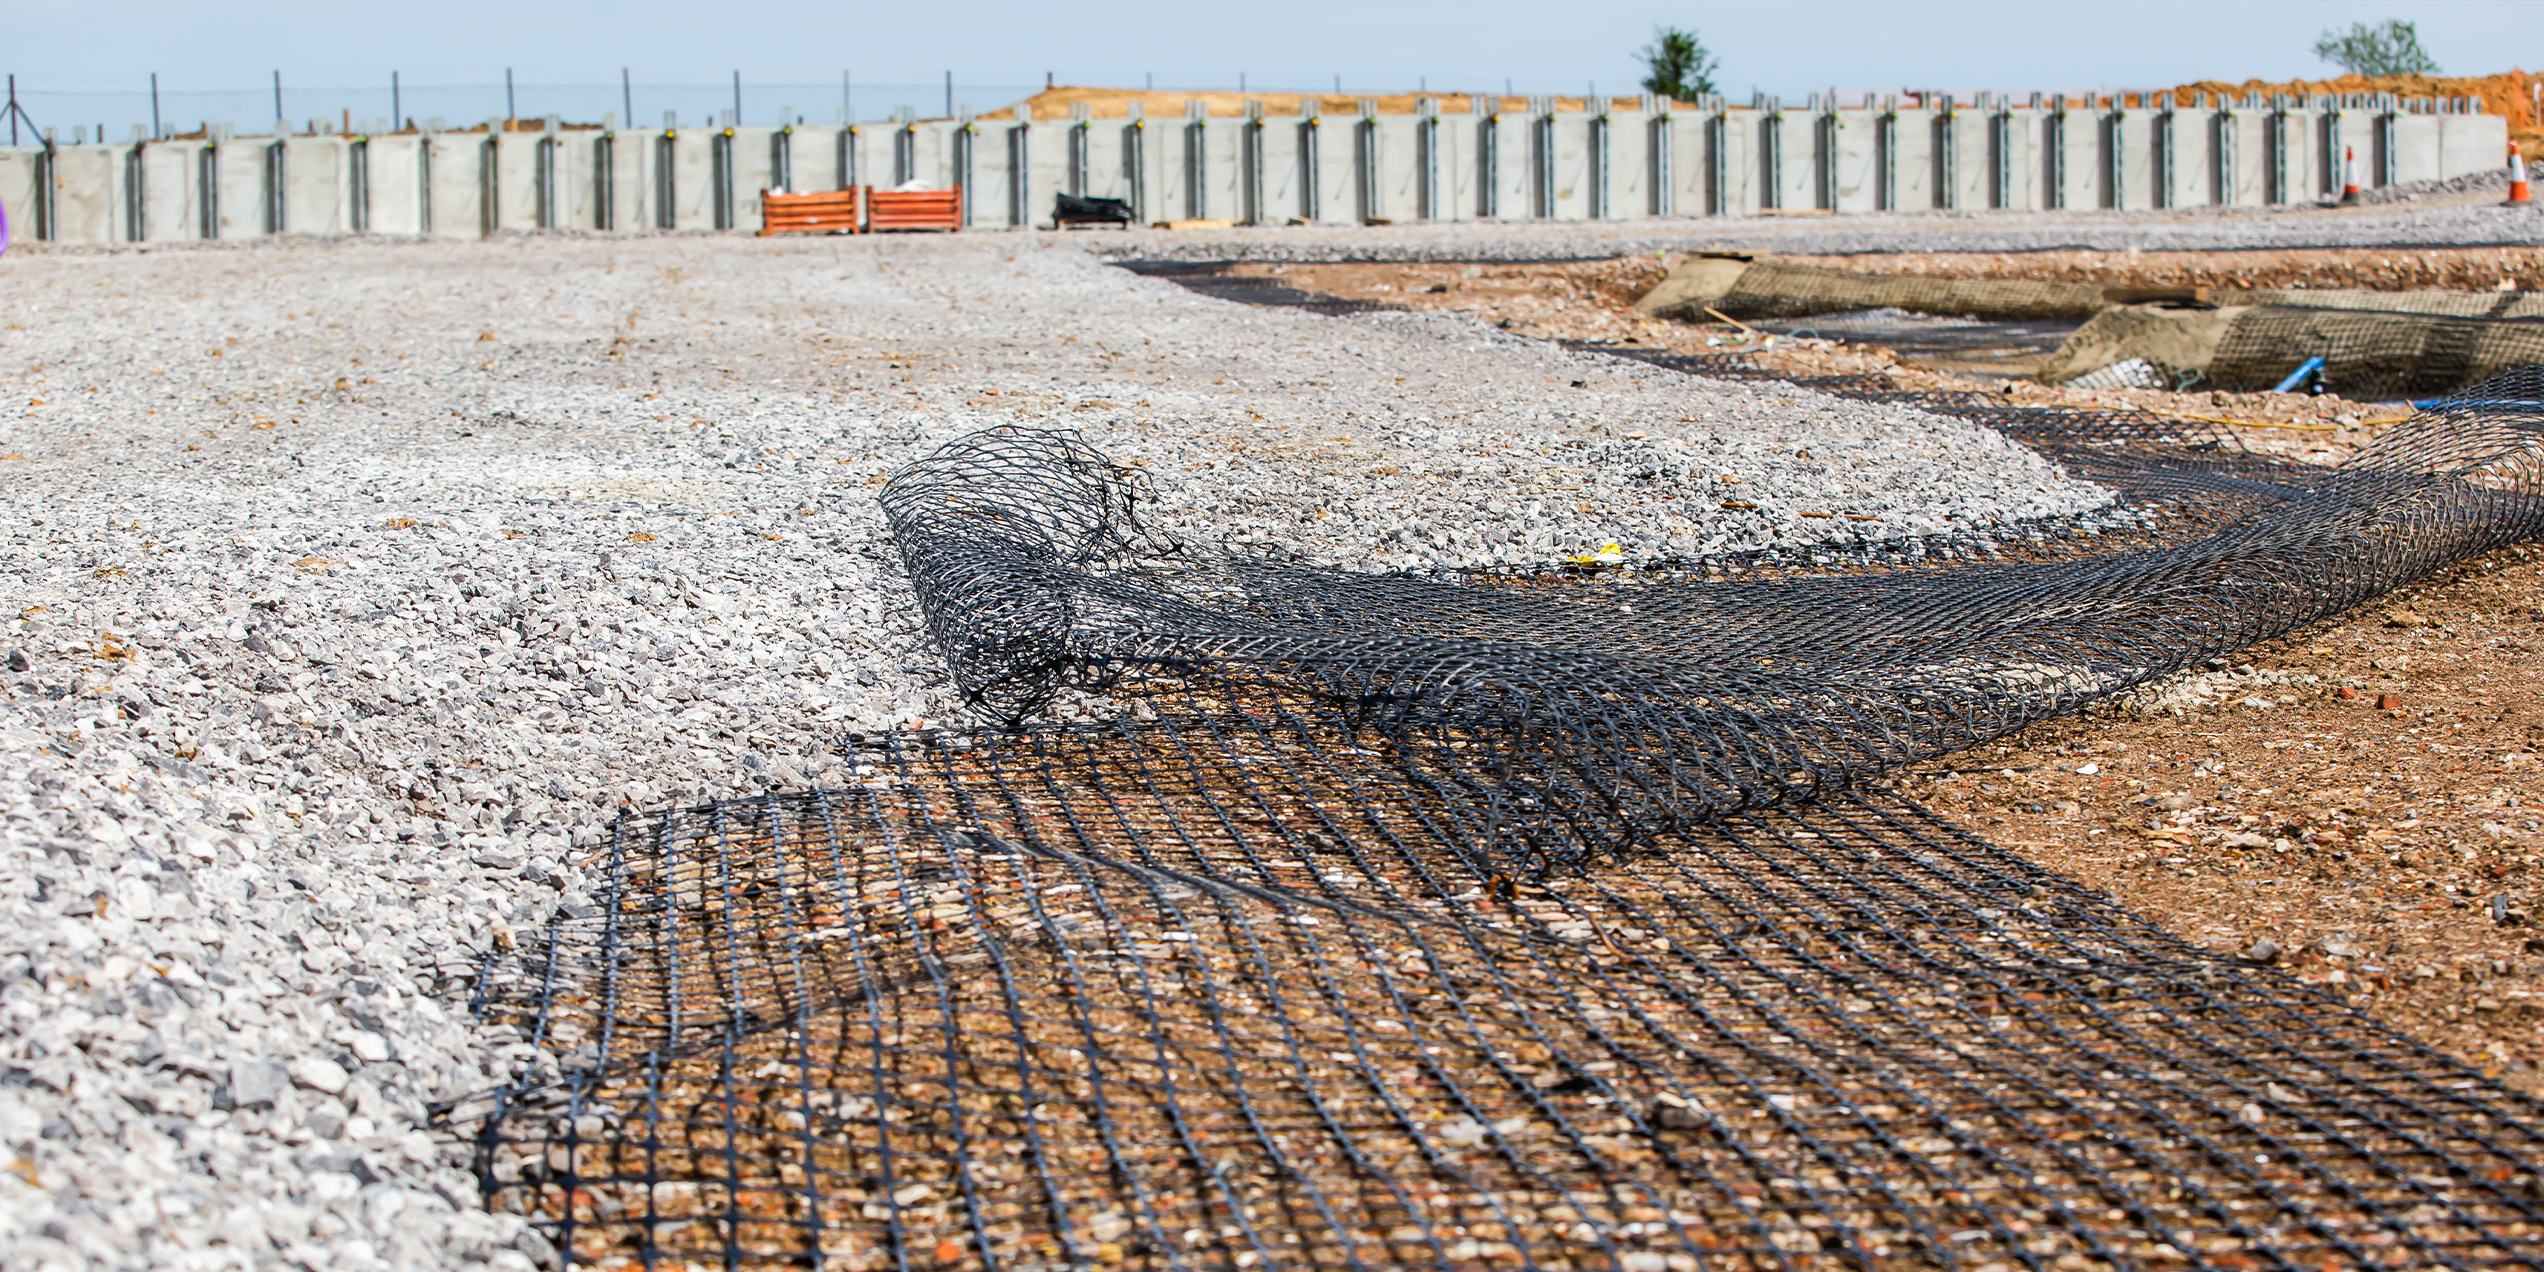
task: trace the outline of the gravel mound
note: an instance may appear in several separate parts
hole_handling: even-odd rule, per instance
[[[2508,168],[2504,167],[2475,172],[2444,180],[2426,180],[2362,189],[2360,202],[2371,205],[2413,202],[2431,198],[2445,198],[2484,194],[2505,197],[2510,185]]]
[[[591,900],[578,858],[620,810],[837,780],[842,734],[960,719],[883,538],[872,490],[894,467],[956,435],[1000,422],[1074,427],[1155,482],[1160,531],[1385,568],[1541,560],[1617,545],[1634,557],[1934,529],[2095,507],[2104,496],[1967,424],[1780,387],[1712,384],[1519,339],[1455,315],[1382,314],[1340,319],[1239,308],[1105,266],[1072,241],[1026,236],[787,242],[682,236],[34,254],[0,260],[0,378],[16,405],[0,434],[0,817],[0,1266],[524,1267],[548,1251],[515,1217],[480,1212],[461,1148],[428,1128],[429,1113],[497,1083],[531,1048],[468,1015],[477,968],[516,931]]]

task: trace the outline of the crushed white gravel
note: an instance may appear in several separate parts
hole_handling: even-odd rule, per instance
[[[872,489],[895,467],[950,437],[999,422],[1073,428],[1154,478],[1166,534],[1265,543],[1362,569],[1548,559],[1617,545],[1629,557],[1932,529],[2089,508],[2104,498],[1986,431],[1782,387],[1715,384],[1522,340],[1455,316],[1337,318],[1241,308],[1117,270],[1049,236],[882,240],[504,239],[478,244],[331,244],[11,255],[0,267],[0,1140],[0,1267],[524,1267],[549,1252],[516,1218],[479,1211],[463,1148],[428,1127],[429,1110],[496,1084],[524,1048],[468,1018],[472,976],[489,945],[590,896],[576,857],[617,811],[837,779],[832,743],[846,732],[961,722],[883,537]]]

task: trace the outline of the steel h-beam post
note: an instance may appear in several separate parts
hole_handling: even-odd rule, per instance
[[[2049,189],[2048,207],[2054,210],[2067,207],[2066,159],[2067,123],[2066,99],[2062,91],[2043,121],[2047,145],[2047,178]]]
[[[1763,145],[1761,173],[1764,187],[1758,202],[1762,209],[1779,209],[1783,207],[1781,184],[1783,169],[1783,111],[1780,100],[1774,100],[1762,113],[1761,125]]]
[[[2151,201],[2155,207],[2173,207],[2178,203],[2177,178],[2178,146],[2176,104],[2168,93],[2160,109],[2151,119],[2150,128],[2155,174],[2155,187],[2151,194]]]
[[[2103,126],[2105,141],[2105,166],[2109,205],[2114,211],[2126,207],[2126,170],[2125,111],[2116,96],[2111,109],[2104,117]]]
[[[1648,127],[1648,142],[1651,159],[1650,169],[1652,186],[1651,213],[1657,217],[1668,217],[1674,214],[1674,157],[1672,151],[1672,100],[1665,98],[1655,98],[1656,107]]]
[[[2014,157],[2015,130],[2010,106],[2000,97],[1989,116],[1992,157],[1992,206],[2000,210],[2012,208],[2015,204]]]
[[[1417,160],[1419,164],[1420,218],[1428,220],[1445,219],[1440,202],[1439,123],[1435,102],[1425,98],[1421,104],[1417,125]]]
[[[1588,123],[1588,217],[1593,220],[1604,219],[1610,215],[1609,202],[1610,147],[1609,116],[1606,102],[1602,98],[1585,101],[1585,108],[1590,117]]]
[[[2237,117],[2230,104],[2219,110],[2213,118],[2216,139],[2214,165],[2216,188],[2216,203],[2221,206],[2235,205],[2238,169],[2237,142]]]
[[[1251,225],[1265,224],[1268,214],[1264,202],[1266,155],[1265,150],[1265,126],[1262,101],[1249,99],[1244,104],[1245,120],[1240,133],[1240,172],[1243,221]]]
[[[1020,110],[1021,121],[1007,130],[1007,142],[1009,225],[1011,229],[1025,229],[1031,226],[1030,151],[1031,120],[1030,107]]]
[[[1730,170],[1728,145],[1731,134],[1726,105],[1718,100],[1706,123],[1709,196],[1708,210],[1711,215],[1720,216],[1728,215],[1730,204]]]
[[[1934,203],[1938,209],[1952,210],[1958,206],[1957,104],[1953,94],[1946,93],[1935,118],[1936,140],[1936,165]]]
[[[1535,215],[1544,219],[1554,219],[1558,209],[1558,196],[1556,150],[1556,98],[1542,98],[1533,122],[1534,143],[1532,161],[1536,205]]]
[[[1306,113],[1299,126],[1299,159],[1301,170],[1300,215],[1302,220],[1312,223],[1319,219],[1321,199],[1321,159],[1319,143],[1321,132],[1319,109],[1313,98],[1305,98],[1300,105]]]

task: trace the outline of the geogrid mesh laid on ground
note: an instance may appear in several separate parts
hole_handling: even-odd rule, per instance
[[[2339,611],[2404,581],[2536,530],[2544,373],[2528,371],[2418,417],[2339,469],[2286,464],[2145,414],[2024,412],[1972,394],[1914,399],[2006,430],[2124,500],[2096,522],[2006,526],[1990,540],[1883,540],[1627,571],[1366,575],[1152,540],[1137,521],[1138,482],[1071,435],[1003,429],[957,441],[893,479],[883,501],[937,643],[995,729],[867,742],[854,786],[625,818],[594,862],[596,913],[563,916],[487,979],[487,1000],[535,1049],[479,1138],[490,1204],[537,1216],[575,1259],[666,1266],[994,1267],[2105,1268],[2533,1267],[2544,1236],[2544,1110],[2282,975],[2197,950],[1883,789],[1879,777]],[[1107,694],[1119,718],[1077,727],[1026,723],[1058,692]]]

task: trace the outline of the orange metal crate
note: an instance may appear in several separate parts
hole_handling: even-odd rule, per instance
[[[790,233],[858,232],[860,228],[859,203],[860,191],[853,189],[834,192],[791,194],[763,190],[761,194],[763,227],[759,232],[762,236]]]
[[[902,230],[934,230],[957,231],[961,228],[962,190],[890,191],[868,187],[867,191],[866,228],[871,231]]]

